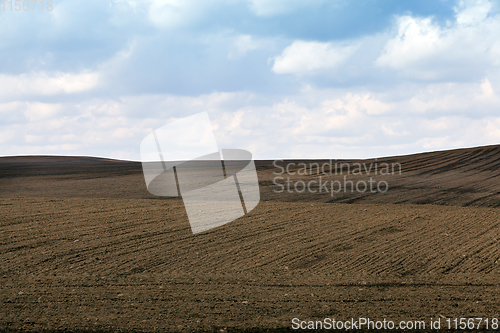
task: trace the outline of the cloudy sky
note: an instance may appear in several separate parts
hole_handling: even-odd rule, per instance
[[[0,9],[0,155],[81,155],[140,160],[139,143],[150,131],[176,119],[204,111],[209,112],[219,146],[223,148],[246,148],[258,159],[287,158],[366,158],[500,143],[500,1],[424,0],[329,0],[53,0],[53,11]]]

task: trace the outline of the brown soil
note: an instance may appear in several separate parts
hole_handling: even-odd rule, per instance
[[[342,320],[365,317],[375,320],[423,320],[467,317],[498,318],[500,306],[500,218],[500,145],[380,159],[376,163],[401,163],[402,174],[373,176],[377,181],[384,180],[391,186],[386,193],[275,193],[280,188],[272,182],[278,171],[270,161],[257,161],[262,201],[252,212],[232,223],[192,236],[181,198],[156,198],[146,191],[139,163],[90,158],[62,157],[0,157],[0,303],[0,331],[185,331],[292,331],[292,319],[321,320],[327,317]],[[294,181],[341,180],[344,175],[284,175]],[[346,177],[354,181],[365,180],[371,176],[350,174]],[[368,164],[375,161],[348,161]],[[322,163],[330,161],[301,161]]]

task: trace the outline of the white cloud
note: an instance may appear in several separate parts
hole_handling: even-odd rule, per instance
[[[467,25],[471,25],[481,23],[487,16],[492,7],[491,3],[487,0],[460,0],[458,7],[454,10],[457,12],[456,19],[458,24]]]
[[[115,129],[112,134],[112,137],[115,138],[129,138],[134,137],[134,133],[135,134],[132,128],[129,128],[121,127],[116,129]]]
[[[268,41],[260,40],[255,38],[250,35],[240,35],[235,38],[233,44],[229,53],[228,54],[228,59],[233,59],[245,56],[249,52],[260,48],[270,43]]]
[[[36,102],[31,103],[27,102],[25,107],[24,116],[30,121],[36,121],[40,120],[54,117],[61,108],[61,104],[51,104]]]
[[[342,45],[333,43],[329,43],[302,41],[298,40],[293,42],[292,44],[283,50],[282,54],[275,58],[272,70],[278,74],[294,74],[298,75],[317,74],[319,70],[332,69],[337,67],[346,61],[356,48],[354,45]]]
[[[492,119],[488,119],[487,122],[485,129],[485,135],[493,142],[499,143],[500,141],[500,118],[494,118]]]
[[[43,136],[35,135],[26,134],[25,137],[25,142],[30,144],[33,143],[40,143],[43,139],[44,138]]]
[[[209,111],[218,143],[223,148],[238,148],[249,149],[258,159],[281,158],[357,158],[403,154],[428,150],[490,144],[498,142],[500,135],[500,118],[491,115],[484,117],[471,117],[477,108],[478,99],[489,87],[485,80],[473,84],[454,85],[442,84],[422,87],[403,99],[396,92],[392,94],[368,92],[360,89],[319,91],[311,86],[297,95],[274,97],[256,96],[245,92],[212,94],[192,96],[158,95],[128,96],[113,100],[97,99],[79,104],[19,103],[0,104],[0,109],[13,110],[17,108],[28,117],[24,122],[0,129],[0,151],[5,155],[54,153],[59,149],[63,154],[105,156],[109,157],[139,159],[139,144],[143,137],[149,133],[149,129],[158,128],[172,119],[203,111]],[[487,101],[492,109],[499,109],[500,100],[491,98]],[[462,103],[463,114],[457,114],[453,103]],[[421,102],[420,109],[411,105],[415,99]],[[450,103],[457,97],[459,102]],[[142,113],[148,109],[147,116]],[[436,112],[444,113],[436,116]]]
[[[424,58],[432,56],[444,50],[447,46],[443,39],[443,33],[438,26],[433,24],[430,18],[419,19],[408,16],[403,16],[398,19],[398,29],[397,36],[389,40],[386,45],[381,56],[376,60],[376,64],[383,67],[390,67],[396,69],[400,69]]]
[[[241,124],[243,119],[243,116],[245,112],[242,110],[240,110],[235,113],[234,117],[229,124],[229,125],[226,129],[230,131],[231,131],[238,128]]]
[[[60,142],[69,143],[73,143],[77,142],[82,141],[82,138],[77,135],[73,133],[69,133],[67,134],[60,134],[50,135],[48,142],[49,140],[49,142],[62,143]]]
[[[401,128],[403,124],[402,123],[401,121],[395,121],[397,122],[388,123],[384,123],[381,125],[381,129],[385,135],[390,136],[407,136],[411,133],[410,132],[406,130],[399,131],[398,128]]]
[[[477,79],[477,75],[485,75],[488,68],[499,65],[500,47],[500,15],[489,15],[492,6],[490,2],[485,0],[461,1],[456,10],[456,21],[443,28],[429,17],[421,18],[409,16],[398,17],[396,24],[397,28],[394,36],[387,41],[380,55],[375,62],[378,67],[392,69],[404,76],[421,80],[453,80],[457,77]]]
[[[381,115],[392,109],[394,107],[391,105],[372,98],[369,94],[365,94],[361,96],[356,96],[353,100],[358,106],[360,110],[364,110],[368,115]]]
[[[480,84],[482,93],[480,96],[480,98],[486,98],[486,99],[495,97],[495,93],[491,84],[487,77],[485,78],[483,82]]]
[[[149,18],[156,26],[166,28],[175,27],[184,24],[188,20],[190,12],[190,8],[189,1],[175,0],[152,0],[150,4],[149,11]]]
[[[462,99],[454,94],[442,95],[435,96],[434,94],[425,94],[422,96],[416,96],[411,98],[408,103],[409,107],[408,110],[415,111],[418,113],[423,113],[428,111],[432,112],[441,111],[450,111],[455,112],[462,109],[465,109],[471,105],[461,103]]]
[[[349,131],[352,135],[347,136],[354,136],[359,135],[360,128],[357,126],[367,119],[379,114],[383,113],[391,108],[391,106],[375,99],[371,98],[368,94],[362,95],[348,93],[344,97],[337,99],[324,101],[316,108],[303,110],[299,109],[296,117],[300,116],[300,120],[296,122],[292,129],[292,134],[303,136],[313,135],[318,137],[323,136],[336,136],[338,131],[339,136],[345,136]]]
[[[216,6],[221,1],[213,0],[148,0],[149,4],[148,15],[151,22],[157,27],[164,29],[172,29],[190,25],[206,15],[208,11]]]
[[[7,114],[16,112],[26,104],[23,102],[17,101],[13,101],[15,102],[1,103],[0,104],[0,113],[4,113],[3,114],[2,116]]]
[[[249,0],[250,7],[256,15],[261,16],[272,16],[284,14],[288,13],[304,8],[318,5],[326,1],[324,0]]]
[[[254,14],[258,16],[269,17],[290,13],[305,8],[309,8],[312,6],[318,6],[326,0],[311,0],[307,1],[303,0],[147,0],[149,19],[155,26],[168,29],[185,26],[195,22],[207,14],[208,11],[222,4],[246,3]],[[137,1],[127,0],[120,0],[129,4],[134,9],[140,6]]]
[[[63,73],[62,72],[52,73],[38,72],[40,73],[33,73],[14,75],[0,74],[0,99],[10,99],[28,96],[43,96],[61,94],[68,94],[86,91],[97,87],[99,81],[99,77],[98,73],[92,72],[84,72],[79,74]]]
[[[0,132],[0,144],[6,143],[10,141],[14,138],[15,134],[15,131],[12,129],[1,129]]]
[[[444,114],[448,115],[453,114],[468,114],[472,116],[487,115],[497,114],[500,106],[500,100],[488,78],[485,78],[479,82],[465,83],[460,84],[456,83],[449,83],[429,84],[421,86],[409,85],[402,88],[404,90],[415,90],[404,99],[399,101],[394,108],[403,110],[407,113],[436,115],[440,114]]]
[[[447,133],[451,130],[455,128],[459,128],[462,123],[463,119],[462,117],[446,116],[444,117],[440,117],[436,119],[424,119],[420,120],[421,131],[422,130],[435,132],[442,133]]]
[[[443,147],[459,147],[460,145],[460,141],[453,140],[453,139],[448,136],[442,136],[438,137],[434,137],[428,138],[428,137],[420,139],[417,142],[418,145],[423,148],[424,151],[433,151],[443,149]]]

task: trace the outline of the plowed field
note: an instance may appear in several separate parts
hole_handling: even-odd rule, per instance
[[[196,235],[192,235],[182,200],[178,198],[160,198],[147,194],[139,163],[84,158],[40,157],[0,158],[0,330],[13,331],[150,331],[169,332],[216,331],[292,331],[292,318],[313,322],[327,317],[345,321],[361,317],[382,320],[402,321],[440,319],[443,328],[446,318],[496,318],[500,317],[500,185],[500,147],[477,148],[380,159],[378,163],[402,163],[402,174],[375,176],[390,183],[390,189],[385,193],[279,193],[273,180],[278,170],[268,161],[257,161],[262,200],[259,205],[244,217],[218,228]],[[318,174],[295,175],[289,177],[294,181],[318,180]],[[324,180],[341,179],[334,175],[325,175]],[[353,175],[351,179],[364,179],[367,175]]]

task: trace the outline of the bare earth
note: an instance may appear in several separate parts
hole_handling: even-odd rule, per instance
[[[401,173],[373,176],[376,181],[386,180],[390,189],[384,193],[319,193],[318,181],[343,180],[343,175],[298,174],[299,164],[288,170],[295,175],[282,174],[270,161],[257,161],[261,195],[261,203],[249,214],[224,226],[193,236],[181,198],[156,198],[147,192],[139,163],[79,157],[0,157],[0,331],[136,331],[159,332],[292,331],[292,319],[321,320],[327,317],[342,320],[363,317],[379,320],[405,321],[456,318],[500,318],[500,145],[348,163],[401,163]],[[275,176],[309,183],[317,193],[278,193]],[[365,173],[346,176],[355,182],[372,176]],[[330,161],[287,161],[321,165]],[[277,164],[286,167],[287,160]]]

